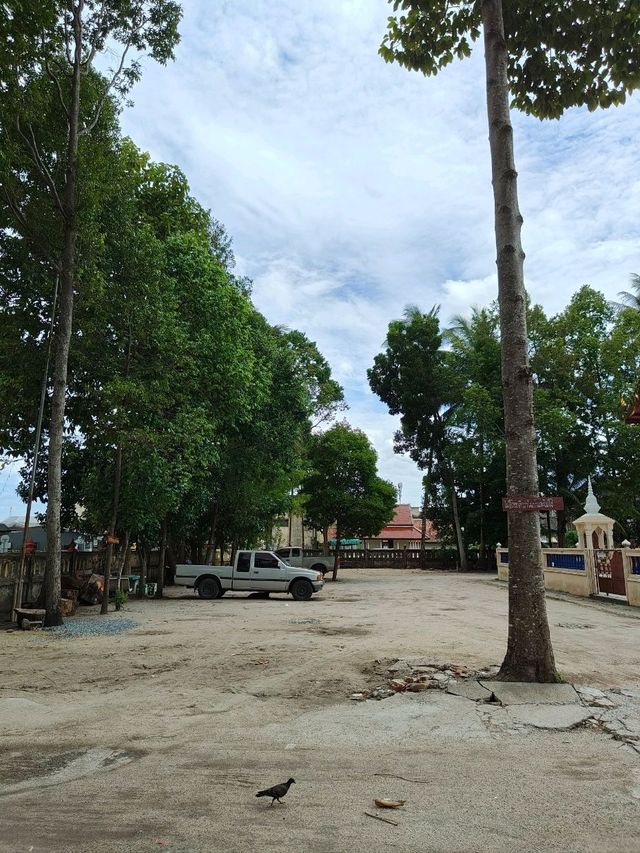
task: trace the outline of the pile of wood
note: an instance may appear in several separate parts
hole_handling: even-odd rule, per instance
[[[95,605],[101,602],[104,588],[104,576],[92,573],[81,576],[62,575],[62,593],[65,599],[73,601],[75,605],[73,611],[77,608],[78,604]]]
[[[61,580],[62,602],[62,612],[64,617],[74,615],[79,605],[96,605],[101,602],[104,588],[104,576],[91,573],[85,573],[81,575],[62,575]],[[43,608],[45,604],[45,591],[43,583],[38,600],[31,605],[36,608]]]

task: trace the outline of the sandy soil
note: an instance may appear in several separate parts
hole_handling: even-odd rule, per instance
[[[140,624],[117,637],[59,638],[45,632],[0,632],[0,852],[19,851],[150,851],[164,848],[189,853],[216,851],[454,851],[640,851],[640,756],[597,730],[495,732],[484,726],[473,703],[435,691],[362,704],[349,701],[351,692],[378,684],[389,659],[421,655],[476,667],[501,662],[506,638],[506,588],[482,576],[375,570],[344,571],[340,583],[330,585],[309,603],[275,596],[268,600],[229,594],[219,601],[202,601],[179,590],[163,601],[132,602],[124,615]],[[555,598],[548,601],[557,665],[568,681],[602,687],[640,687],[640,613],[620,606]],[[394,827],[367,817],[374,796],[390,796],[408,800]],[[254,792],[292,776],[296,779],[284,806],[270,806]],[[424,781],[412,782],[376,775],[390,773]]]

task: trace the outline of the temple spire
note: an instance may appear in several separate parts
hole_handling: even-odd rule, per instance
[[[600,506],[593,491],[590,475],[588,478],[588,492],[585,504],[585,514],[596,515],[600,513]]]

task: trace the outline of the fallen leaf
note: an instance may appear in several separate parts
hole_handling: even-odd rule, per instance
[[[374,799],[375,805],[381,808],[385,808],[394,809],[402,807],[406,801],[404,800],[375,799]]]

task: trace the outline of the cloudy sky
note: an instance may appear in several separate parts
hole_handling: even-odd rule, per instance
[[[272,322],[301,329],[317,342],[346,391],[350,422],[364,430],[377,448],[382,476],[403,485],[403,500],[419,501],[420,475],[410,460],[393,455],[392,436],[396,423],[367,388],[366,371],[384,341],[387,326],[410,302],[426,310],[439,303],[444,321],[496,296],[491,189],[481,50],[430,80],[385,63],[376,55],[390,7],[381,0],[184,0],[183,38],[174,63],[162,68],[147,61],[143,79],[134,92],[135,105],[122,115],[123,130],[156,159],[177,164],[186,172],[195,195],[224,223],[233,238],[239,270],[253,279],[255,304]],[[624,107],[594,114],[575,110],[556,123],[514,115],[528,289],[550,313],[561,309],[577,288],[586,282],[612,296],[627,285],[630,272],[640,272],[640,97],[634,97]],[[12,476],[0,472],[0,519],[17,507]]]

